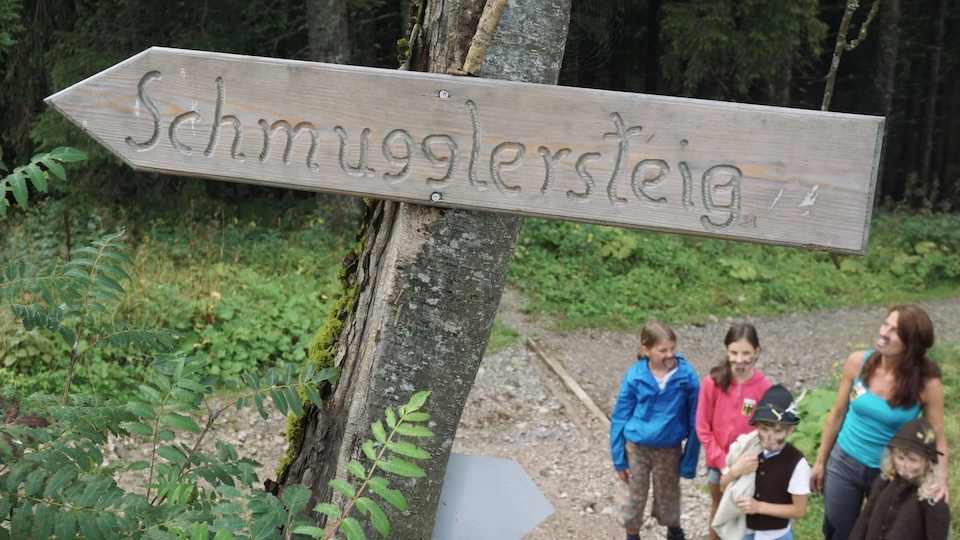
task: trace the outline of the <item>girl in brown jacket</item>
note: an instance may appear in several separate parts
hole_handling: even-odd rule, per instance
[[[933,487],[936,483],[936,476],[938,455],[935,431],[926,420],[920,418],[905,423],[888,444],[881,465],[881,475],[874,481],[867,502],[854,526],[850,540],[910,539],[919,540],[944,540],[948,539],[950,518],[949,508],[944,500],[934,503]]]

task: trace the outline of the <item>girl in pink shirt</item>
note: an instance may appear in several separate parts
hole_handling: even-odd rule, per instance
[[[748,423],[757,403],[771,384],[755,366],[761,351],[757,330],[752,324],[743,323],[731,326],[725,337],[726,356],[717,364],[703,380],[701,385],[696,416],[696,432],[705,451],[708,483],[712,500],[710,519],[711,524],[721,499],[720,479],[722,470],[726,465],[726,456],[731,444],[741,435],[754,430]],[[710,540],[719,540],[719,536],[710,528]]]

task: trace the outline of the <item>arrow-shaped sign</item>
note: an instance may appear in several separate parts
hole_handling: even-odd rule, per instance
[[[883,118],[450,76],[161,48],[152,48],[48,98],[47,102],[137,170],[366,196],[460,208],[469,208],[861,254],[865,251],[880,152]]]

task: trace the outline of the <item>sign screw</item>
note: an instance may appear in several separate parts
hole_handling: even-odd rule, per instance
[[[438,192],[433,192],[430,196],[430,200],[433,202],[440,202],[442,199],[442,194]]]
[[[450,98],[450,95],[448,91],[444,90],[439,90],[438,95],[439,99],[445,100]]]

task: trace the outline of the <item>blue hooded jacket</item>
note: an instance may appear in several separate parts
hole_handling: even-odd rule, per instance
[[[694,479],[701,446],[696,434],[696,424],[695,420],[700,386],[698,374],[681,355],[677,354],[678,367],[662,391],[648,367],[648,359],[642,358],[628,370],[624,378],[611,418],[610,443],[614,468],[619,471],[628,468],[624,441],[629,440],[638,445],[654,447],[673,447],[687,440],[680,466],[680,476]]]

